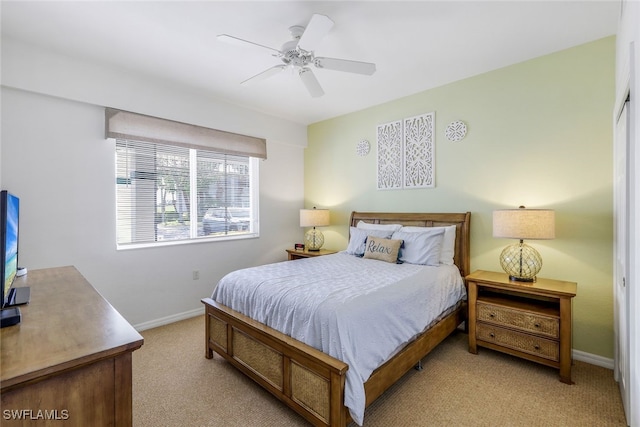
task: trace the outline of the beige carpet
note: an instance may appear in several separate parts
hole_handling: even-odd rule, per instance
[[[612,371],[577,361],[573,367],[574,385],[570,386],[559,382],[556,370],[485,349],[474,355],[467,352],[467,336],[461,332],[451,336],[423,360],[423,371],[412,370],[367,409],[364,423],[365,427],[414,426],[545,426],[626,426],[619,392]],[[192,426],[306,426],[305,421],[218,356],[208,361],[204,356],[204,320],[202,316],[143,332],[145,343],[133,356],[133,427]]]

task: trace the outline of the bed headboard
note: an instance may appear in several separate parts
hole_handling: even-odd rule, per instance
[[[354,212],[351,213],[350,225],[355,227],[360,220],[370,223],[379,224],[400,224],[404,226],[420,226],[427,227],[456,225],[456,239],[454,255],[454,263],[458,266],[463,278],[470,273],[470,212],[460,213],[397,213],[375,212]]]

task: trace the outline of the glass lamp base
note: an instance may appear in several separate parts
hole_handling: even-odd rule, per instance
[[[324,242],[324,237],[321,231],[315,229],[311,229],[305,233],[305,243],[307,250],[312,251],[319,251],[322,246],[323,246]]]
[[[510,280],[526,282],[534,282],[537,274],[540,270],[542,266],[542,260],[540,255],[535,249],[528,245],[521,242],[506,247],[502,252],[500,256],[500,264],[503,269],[509,276]]]

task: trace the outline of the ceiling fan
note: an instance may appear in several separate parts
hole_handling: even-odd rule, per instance
[[[319,43],[335,24],[329,17],[319,14],[314,14],[306,28],[302,26],[293,26],[289,28],[292,36],[292,40],[285,42],[280,50],[242,39],[231,35],[223,34],[217,36],[218,40],[238,45],[255,47],[270,50],[272,56],[280,58],[283,63],[271,67],[245,80],[240,84],[248,84],[266,79],[288,68],[292,68],[297,71],[303,83],[312,97],[321,97],[324,92],[313,72],[311,66],[321,69],[326,69],[368,75],[372,75],[376,70],[376,65],[371,63],[333,58],[316,57],[314,51]]]

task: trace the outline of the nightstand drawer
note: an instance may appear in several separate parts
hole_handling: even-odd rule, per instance
[[[478,322],[476,333],[477,339],[540,357],[555,361],[559,361],[559,344],[558,342],[535,336],[489,325]]]
[[[510,327],[526,332],[536,333],[535,334],[553,338],[559,338],[559,319],[545,316],[503,306],[496,305],[478,301],[477,304],[477,320],[498,325]]]

